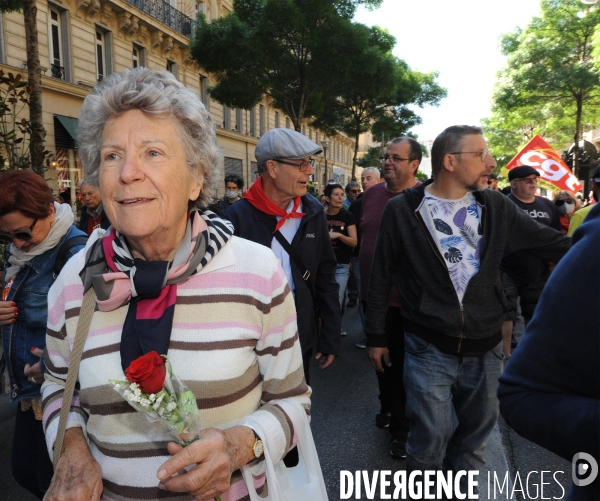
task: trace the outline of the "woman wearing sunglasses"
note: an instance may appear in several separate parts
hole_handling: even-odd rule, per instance
[[[4,271],[0,301],[0,323],[4,352],[2,368],[5,373],[5,389],[10,395],[11,402],[18,402],[12,451],[12,473],[18,483],[41,499],[50,485],[53,469],[47,451],[42,424],[42,410],[40,390],[43,381],[44,363],[41,357],[46,344],[47,296],[53,277],[57,257],[64,242],[79,235],[85,237],[84,233],[73,226],[74,217],[69,205],[56,203],[48,185],[42,177],[30,171],[16,170],[0,175],[0,242],[6,245],[4,256]],[[64,257],[65,261],[85,246],[81,245],[70,247]]]
[[[560,220],[562,231],[566,235],[568,232],[571,218],[575,211],[577,211],[581,206],[580,201],[576,198],[574,194],[566,190],[561,190],[556,195],[554,199],[554,203],[556,206],[559,213]]]

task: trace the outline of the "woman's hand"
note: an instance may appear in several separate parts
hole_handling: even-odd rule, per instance
[[[15,322],[18,315],[18,309],[15,303],[11,301],[0,301],[0,326],[5,325],[11,324]]]
[[[63,451],[53,476],[51,484],[43,499],[47,501],[100,501],[103,489],[100,466],[92,456],[81,429],[77,427],[66,430],[63,445]]]
[[[254,459],[252,449],[255,440],[253,431],[249,428],[244,426],[238,426],[225,430],[221,430],[214,428],[209,428],[202,431],[202,438],[184,448],[174,443],[168,443],[168,450],[174,456],[159,468],[157,475],[160,481],[159,488],[175,492],[185,492],[193,495],[196,500],[211,500],[228,490],[230,485],[230,478],[232,473]],[[183,469],[191,465],[196,465],[187,472]]]
[[[35,384],[41,385],[44,381],[44,376],[41,370],[39,361],[32,365],[26,364],[24,368],[24,374],[29,381]],[[35,356],[40,357],[43,355],[43,350],[35,347],[30,350]]]
[[[342,234],[338,232],[331,232],[329,233],[331,240],[333,240],[338,238],[343,235]]]

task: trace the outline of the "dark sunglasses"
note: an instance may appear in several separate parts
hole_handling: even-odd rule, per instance
[[[574,201],[571,199],[563,199],[561,200],[556,200],[555,203],[556,206],[561,206],[565,204],[566,203],[570,205],[574,204]]]
[[[359,192],[360,194],[360,190],[359,189],[357,190],[350,190],[350,192],[358,194]]]
[[[15,238],[22,241],[30,241],[32,238],[32,232],[38,220],[37,217],[32,224],[28,229],[19,231],[15,233],[11,233],[0,231],[0,241],[6,244],[11,244]]]

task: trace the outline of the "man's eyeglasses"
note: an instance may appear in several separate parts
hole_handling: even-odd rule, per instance
[[[360,193],[360,189],[357,189],[353,190],[349,190],[351,193],[358,194]]]
[[[32,232],[38,220],[37,217],[32,224],[28,229],[19,231],[15,233],[11,233],[0,231],[0,241],[6,244],[9,244],[13,242],[13,239],[24,241],[30,241],[32,238]]]
[[[484,149],[481,151],[474,151],[454,152],[450,152],[449,154],[453,155],[457,155],[471,153],[478,153],[481,159],[484,163],[486,158],[490,153],[489,149]]]
[[[380,156],[380,160],[385,163],[389,159],[392,163],[397,164],[403,161],[407,161],[411,160],[407,158],[403,158],[396,155],[391,156],[387,154],[381,157]]]
[[[513,180],[513,181],[518,182],[523,182],[529,184],[537,184],[538,182],[538,177],[536,176],[534,177],[533,177],[518,179]]]
[[[316,164],[316,160],[315,159],[311,159],[307,161],[303,161],[302,163],[293,163],[278,159],[275,159],[276,162],[287,165],[293,166],[298,168],[300,172],[304,172],[310,167],[314,168]]]
[[[575,203],[574,200],[570,199],[560,199],[562,200],[557,200],[555,201],[555,205],[560,207],[561,206],[565,204],[565,203],[571,205]]]

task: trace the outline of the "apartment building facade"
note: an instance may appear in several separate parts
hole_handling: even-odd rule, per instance
[[[70,190],[74,201],[75,187],[82,174],[76,147],[77,117],[84,98],[101,79],[113,73],[140,66],[171,71],[183,84],[198,94],[216,122],[218,142],[224,156],[223,173],[243,176],[247,187],[256,179],[255,147],[261,135],[272,128],[293,127],[289,118],[271,106],[271,99],[267,96],[251,110],[233,109],[211,100],[208,93],[212,78],[191,59],[189,44],[194,32],[196,14],[201,10],[209,20],[225,15],[233,9],[231,0],[85,0],[39,0],[37,22],[42,73],[44,124],[47,132],[46,147],[56,155],[53,167],[46,175],[55,191]],[[23,15],[17,12],[0,14],[0,68],[7,72],[26,74],[27,64]],[[343,134],[327,138],[322,133],[306,124],[301,132],[318,144],[325,139],[331,140],[327,155],[329,177],[344,183],[350,179],[354,142]],[[321,192],[324,179],[325,158],[318,158],[315,179]],[[218,195],[222,196],[225,187],[220,186]]]

